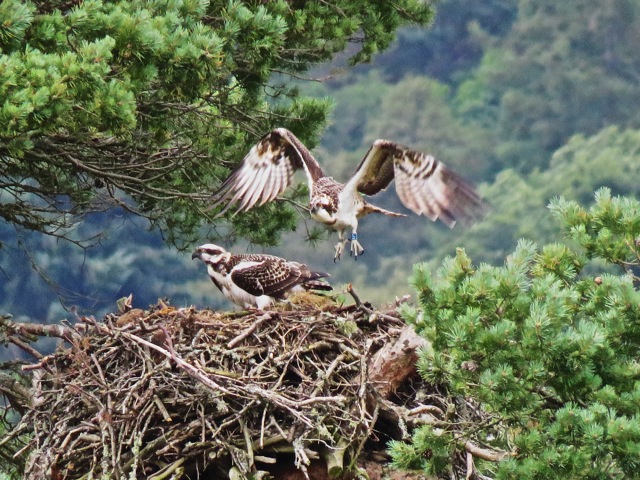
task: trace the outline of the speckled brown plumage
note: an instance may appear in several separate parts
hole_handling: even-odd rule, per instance
[[[375,206],[365,201],[361,195],[373,195],[387,188],[392,181],[396,179],[396,192],[403,205],[417,214],[425,216],[434,221],[440,219],[451,228],[459,219],[467,223],[482,215],[486,208],[482,199],[471,185],[431,155],[417,151],[388,140],[376,140],[366,154],[349,180],[342,184],[325,175],[317,161],[293,133],[283,128],[278,128],[265,136],[253,147],[237,168],[223,183],[213,197],[212,209],[224,204],[219,216],[235,205],[237,213],[273,200],[291,184],[293,173],[298,170],[305,170],[309,189],[309,208],[312,217],[338,231],[340,242],[336,247],[335,259],[339,259],[347,239],[352,241],[351,253],[357,255],[363,251],[357,239],[358,219],[375,212],[395,216],[405,216]],[[352,229],[350,239],[345,236],[346,229]]]
[[[319,279],[329,276],[327,273],[311,271],[306,265],[271,255],[261,254],[233,254],[214,244],[204,244],[197,248],[191,257],[200,259],[207,265],[209,275],[214,283],[228,299],[241,306],[254,303],[258,308],[262,308],[261,303],[257,298],[262,296],[278,300],[284,299],[288,293],[298,286],[303,289],[332,290],[328,283],[319,281]],[[264,298],[265,306],[269,300]]]

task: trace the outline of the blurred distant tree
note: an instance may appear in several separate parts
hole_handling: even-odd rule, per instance
[[[381,103],[383,98],[387,95],[390,85],[382,80],[377,72],[372,72],[362,76],[355,76],[358,81],[331,91],[331,96],[335,105],[329,117],[329,123],[325,134],[322,139],[322,147],[326,149],[333,154],[349,151],[355,151],[360,152],[368,136],[368,121],[380,115]],[[328,159],[327,168],[334,172],[339,172],[343,165]],[[326,95],[325,85],[321,85]],[[353,165],[349,173],[353,171]]]
[[[370,3],[362,0],[319,2],[168,1],[39,1],[5,0],[0,5],[0,219],[18,227],[68,238],[68,227],[84,214],[118,206],[137,212],[161,227],[171,241],[190,241],[205,215],[202,202],[260,135],[278,124],[289,127],[312,147],[323,125],[328,103],[296,95],[296,90],[270,82],[273,73],[296,75],[346,49],[349,42],[359,44],[350,60],[353,64],[365,61],[392,41],[397,27],[408,22],[427,24],[432,13],[421,0]],[[294,216],[288,210],[269,205],[271,223],[257,227],[255,211],[236,220],[236,233],[262,243],[273,243],[278,231],[294,226]]]
[[[540,173],[541,185],[552,181],[556,181],[555,191],[571,192],[570,198],[585,203],[590,199],[593,191],[603,186],[607,187],[616,195],[640,195],[640,187],[637,180],[640,176],[640,130],[628,129],[622,130],[615,126],[610,126],[591,136],[582,134],[573,136],[566,144],[552,155],[548,172]],[[548,194],[552,193],[552,189],[548,189]]]
[[[640,196],[640,187],[637,181],[640,176],[640,130],[621,130],[616,127],[608,127],[590,137],[576,135],[552,155],[548,169],[522,174],[511,168],[500,172],[494,182],[483,191],[492,206],[485,220],[477,224],[472,230],[463,232],[459,242],[464,245],[467,252],[479,261],[497,264],[515,247],[519,239],[526,238],[540,244],[560,239],[562,229],[547,215],[547,206],[554,197],[561,195],[570,200],[588,203],[596,190],[602,187],[610,188],[615,195]],[[447,255],[448,250],[436,248],[433,257],[438,262]],[[438,245],[444,243],[436,237],[433,244]]]
[[[594,206],[585,210],[577,202],[555,199],[551,204],[552,213],[561,219],[570,242],[549,244],[540,249],[525,240],[505,259],[504,266],[474,265],[462,249],[433,275],[423,266],[416,266],[413,281],[420,297],[420,308],[406,313],[421,333],[432,342],[432,348],[424,350],[418,364],[423,378],[446,396],[439,417],[436,413],[414,432],[412,443],[393,442],[391,451],[396,466],[419,470],[439,478],[550,479],[636,479],[640,461],[640,369],[636,358],[640,344],[640,294],[633,284],[640,278],[632,271],[640,266],[640,202],[632,198],[612,197],[608,189],[598,191]],[[615,274],[589,275],[585,269],[592,258],[620,267]],[[478,410],[487,414],[483,424],[467,421]]]
[[[493,125],[498,145],[497,154],[502,164],[525,172],[546,166],[552,153],[576,132],[590,135],[611,124],[618,124],[637,129],[640,125],[639,105],[640,51],[637,47],[640,24],[640,5],[634,0],[614,0],[597,5],[589,0],[579,0],[569,3],[550,0],[519,0],[518,14],[509,33],[502,39],[485,38],[485,56],[478,70],[460,87],[457,104],[464,119],[472,124]]]
[[[508,33],[517,13],[518,0],[487,0],[480,2],[470,2],[463,0],[443,0],[436,3],[436,16],[431,29],[406,28],[401,31],[393,48],[382,54],[376,63],[380,66],[383,76],[391,82],[397,82],[405,75],[425,75],[447,83],[456,82],[457,77],[476,66],[482,57],[484,47],[476,38],[477,28],[487,35],[500,37]]]
[[[451,90],[449,86],[427,77],[408,77],[389,87],[381,101],[379,114],[370,116],[367,120],[367,135],[364,140],[365,145],[369,145],[377,138],[388,138],[424,151],[430,152],[456,170],[463,173],[470,179],[481,179],[489,176],[488,170],[491,165],[485,155],[491,148],[487,137],[481,129],[468,129],[456,117],[451,106]]]
[[[8,241],[0,253],[2,260],[0,272],[0,312],[9,312],[16,318],[58,323],[63,318],[74,319],[75,315],[71,310],[79,315],[92,315],[98,318],[114,309],[116,300],[133,292],[136,306],[145,307],[155,303],[159,296],[169,298],[173,305],[194,304],[220,306],[209,282],[204,282],[196,263],[188,261],[188,256],[164,245],[161,236],[149,229],[149,221],[130,215],[119,215],[115,211],[89,216],[74,228],[74,236],[92,239],[98,231],[101,235],[97,244],[82,249],[69,242],[40,234],[23,235],[18,246]],[[10,239],[12,226],[0,223],[0,238]],[[101,234],[108,225],[109,235]],[[3,352],[0,348],[0,361]]]

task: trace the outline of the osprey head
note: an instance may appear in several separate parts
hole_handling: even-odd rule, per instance
[[[331,224],[335,222],[334,216],[337,209],[332,198],[328,195],[324,194],[319,194],[314,196],[310,204],[310,215],[316,220],[326,224]]]
[[[196,249],[192,255],[192,259],[198,258],[206,264],[218,269],[216,267],[222,266],[227,263],[231,254],[221,247],[214,244],[203,244]]]

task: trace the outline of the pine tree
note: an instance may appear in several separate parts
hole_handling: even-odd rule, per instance
[[[258,138],[275,126],[287,126],[312,147],[324,123],[329,102],[298,96],[295,89],[271,78],[276,74],[285,79],[305,74],[311,66],[327,61],[351,43],[358,44],[350,59],[351,64],[363,62],[390,43],[398,26],[408,22],[426,23],[432,14],[428,6],[417,0],[371,4],[362,0],[342,0],[335,2],[245,2],[238,0],[135,1],[77,0],[36,1],[6,0],[0,4],[0,218],[19,227],[68,238],[68,227],[84,213],[121,206],[152,219],[172,239],[188,242],[207,216],[203,202]],[[245,216],[236,233],[262,243],[273,243],[276,233],[295,224],[292,210],[267,206],[272,223],[259,229],[255,219],[259,211]]]
[[[556,198],[550,205],[551,213],[565,224],[567,241],[539,247],[523,239],[501,267],[474,265],[462,249],[433,275],[424,266],[416,265],[412,281],[420,297],[419,309],[404,312],[416,329],[432,343],[419,359],[419,369],[423,379],[443,394],[442,417],[430,417],[414,432],[411,443],[395,442],[390,447],[396,467],[419,469],[442,478],[461,478],[473,473],[479,478],[514,479],[570,479],[637,478],[640,464],[640,366],[637,359],[640,348],[640,294],[636,291],[640,261],[640,201],[631,198],[613,197],[607,189],[597,191],[594,204],[588,211],[575,202]]]

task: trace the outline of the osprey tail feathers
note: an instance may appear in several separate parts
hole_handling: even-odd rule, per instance
[[[333,289],[332,286],[326,282],[319,280],[310,280],[305,282],[304,281],[303,287],[307,290],[330,291],[334,290]]]
[[[326,278],[330,277],[330,274],[325,272],[320,272],[310,271],[306,265],[302,265],[302,274],[305,279],[302,283],[302,286],[307,290],[316,290],[329,291],[333,290],[332,286],[326,282],[318,279]]]

